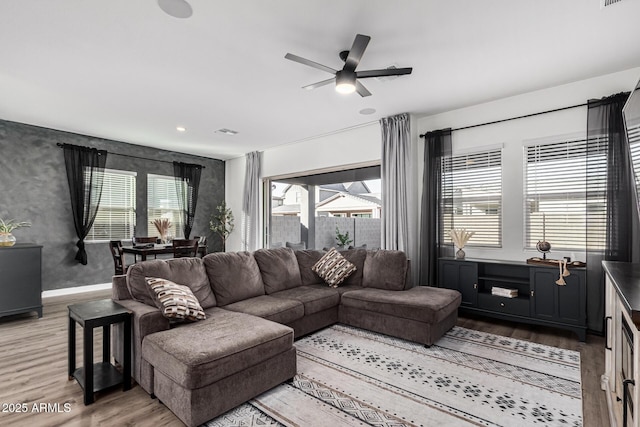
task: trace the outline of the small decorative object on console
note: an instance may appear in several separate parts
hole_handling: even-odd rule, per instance
[[[455,255],[456,259],[465,259],[465,253],[463,249],[466,244],[475,233],[476,232],[469,232],[464,229],[452,229],[449,231],[449,235],[457,248],[458,246],[458,250]]]

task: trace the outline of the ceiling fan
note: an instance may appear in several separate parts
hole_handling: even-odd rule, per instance
[[[392,76],[411,74],[413,68],[391,68],[375,70],[355,71],[369,42],[371,37],[365,35],[357,34],[350,50],[340,52],[339,56],[345,63],[344,67],[340,70],[336,70],[332,68],[298,56],[290,53],[285,54],[285,58],[335,75],[332,78],[302,87],[309,90],[335,82],[337,92],[347,94],[355,91],[363,97],[369,96],[372,94],[357,80],[365,78]]]

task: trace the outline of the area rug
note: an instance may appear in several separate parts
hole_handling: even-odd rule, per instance
[[[336,325],[296,341],[298,360],[297,374],[293,381],[279,386],[207,423],[207,427],[258,426],[421,426],[582,426],[580,357],[578,352],[543,345],[463,328],[456,326],[434,345],[429,348],[403,340],[342,325]]]

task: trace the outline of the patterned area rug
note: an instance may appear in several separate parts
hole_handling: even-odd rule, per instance
[[[425,426],[582,426],[582,410],[579,353],[511,338],[455,327],[430,348],[402,340],[342,325],[335,325],[297,341],[298,373],[293,382],[281,385],[207,423],[207,427],[258,426]]]

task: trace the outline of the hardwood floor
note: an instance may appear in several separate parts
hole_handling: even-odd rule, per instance
[[[137,385],[125,393],[119,388],[97,394],[95,403],[84,407],[81,387],[74,381],[69,381],[67,374],[67,334],[68,316],[67,305],[78,302],[111,297],[109,291],[100,291],[70,296],[49,298],[44,301],[44,316],[40,320],[33,314],[0,318],[0,375],[3,385],[0,389],[0,426],[7,426],[166,426],[183,426],[181,422],[165,407],[157,399],[153,399]],[[588,427],[605,427],[609,425],[604,392],[600,390],[600,377],[604,369],[604,337],[589,335],[586,343],[579,343],[575,334],[555,329],[516,324],[478,317],[461,317],[458,322],[460,326],[578,351],[581,355],[584,425]],[[101,334],[96,331],[94,355],[101,356]],[[80,363],[82,339],[78,328],[77,352]],[[24,408],[27,412],[14,412],[19,408]]]

